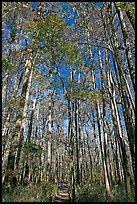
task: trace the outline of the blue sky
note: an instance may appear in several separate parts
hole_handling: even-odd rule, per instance
[[[34,8],[35,8],[40,4],[37,2],[30,2],[31,6]]]
[[[64,18],[64,21],[70,26],[71,26],[75,23],[74,22],[73,18],[70,18],[69,14],[70,15],[71,13],[72,17],[75,16],[77,16],[77,14],[75,11],[74,13],[72,9],[67,2],[57,2],[59,3],[57,4],[62,6],[62,12],[67,13],[66,15],[68,15],[69,17]],[[69,74],[70,73],[68,68],[64,66],[59,66],[59,70],[61,74],[62,73],[64,76]],[[38,2],[30,2],[31,6],[34,8],[35,8],[39,5]],[[85,61],[88,66],[90,64],[90,60],[86,57],[83,56],[83,58]],[[44,71],[43,66],[42,64],[40,67],[39,65],[39,69],[42,71]],[[43,43],[41,42],[40,44],[42,45]],[[21,44],[24,45],[25,47],[25,44]]]
[[[62,8],[62,12],[66,12],[69,17],[69,13],[73,14],[72,15],[72,17],[75,16],[77,16],[77,13],[72,10],[72,9],[67,2],[58,2],[58,4],[63,6]],[[63,72],[65,76],[65,74],[68,75],[69,73],[69,69],[66,67],[60,66],[59,69],[61,74],[61,71],[63,75]],[[75,23],[74,22],[73,18],[70,18],[67,17],[63,19],[71,26]],[[90,63],[89,55],[86,55],[85,57],[84,53],[82,57],[86,63],[87,66],[91,64]],[[35,8],[39,5],[38,2],[30,2],[31,6],[34,8]],[[23,46],[21,47],[26,46],[26,43],[24,39],[22,37],[23,42],[22,40],[21,46]],[[42,63],[39,67],[39,69],[42,71],[40,72],[44,72],[44,69]],[[98,6],[101,6],[102,2],[96,2],[94,3]],[[100,81],[100,80],[97,76],[96,81],[98,84]],[[111,67],[112,71],[114,70],[112,61],[111,63]],[[94,66],[96,74],[97,73],[100,71],[96,71],[96,66]],[[112,56],[110,52],[110,59],[112,59]],[[102,54],[104,52],[102,48],[101,51]],[[29,38],[29,42],[31,45],[31,41]],[[41,45],[44,43],[40,42]],[[67,12],[65,9],[67,9],[68,8]],[[10,31],[10,26],[9,29]],[[95,48],[94,50],[96,50]]]
[[[77,15],[77,14],[73,12],[73,11],[70,7],[70,6],[66,3],[68,2],[63,2],[59,3],[61,2],[58,2],[60,6],[60,3],[62,6],[62,4],[63,3],[62,12],[63,10],[64,12],[66,7],[67,9],[68,7],[69,6],[69,10],[70,10],[71,14],[76,15]],[[71,26],[72,24],[73,26],[74,22],[73,18],[66,18],[64,19],[67,24]],[[30,2],[31,5],[34,9],[39,5],[38,2]]]
[[[72,14],[72,16],[77,16],[77,14],[78,13],[74,12],[73,11],[70,6],[69,6],[67,2],[58,2],[59,4],[60,6],[60,4],[63,5],[62,12],[65,12],[65,9],[68,8],[67,12],[69,13],[70,11]],[[60,66],[59,69],[61,74],[62,71],[62,75],[64,71],[64,75],[68,75],[69,73],[69,69],[66,67]],[[68,17],[64,18],[64,19],[70,26],[74,24],[74,22],[73,18],[66,18]],[[88,55],[86,56],[83,55],[82,57],[85,61],[87,66],[90,65],[90,59],[87,57],[89,57]],[[30,2],[31,6],[34,8],[35,8],[39,5],[38,2]],[[24,39],[22,37],[22,40],[21,47],[26,46],[26,43]],[[45,66],[41,64],[39,67],[39,70],[41,70],[41,72],[44,72],[44,67],[42,66]],[[100,2],[96,2],[96,4],[97,6],[101,6],[102,3]],[[96,78],[96,82],[99,83],[100,81],[100,79],[98,78]],[[29,42],[31,45],[31,41],[29,38]],[[41,45],[44,43],[40,42]],[[9,28],[10,30],[10,27]]]
[[[60,74],[61,73],[63,78],[64,78],[65,85],[67,86],[69,77],[68,77],[70,72],[69,67],[61,65],[59,67]],[[63,19],[69,24],[68,25],[72,26],[74,23],[74,22],[73,18],[69,18],[67,17]],[[93,60],[94,67],[95,71],[95,74],[98,74],[100,71],[94,63],[97,59],[97,55]],[[110,65],[112,66],[110,66],[112,73],[114,70],[114,68],[112,60],[112,53],[110,53],[110,58],[111,60]],[[87,65],[88,66],[90,64],[90,60],[87,55],[86,58],[83,54],[83,58],[84,58]],[[31,6],[34,8],[35,8],[39,5],[38,2],[30,2]],[[64,11],[68,6],[67,2],[59,2],[64,5],[63,6],[62,11]],[[43,64],[41,64],[38,68],[41,72],[45,72],[45,69]],[[75,12],[74,13],[70,7],[69,8],[69,12],[72,12],[72,17],[78,15]],[[59,96],[59,92],[60,94],[63,92],[62,88],[59,88],[57,91]],[[100,82],[100,78],[98,77],[96,77],[96,83],[99,84]],[[122,113],[123,109],[122,111],[122,106],[119,106],[118,108],[120,113]],[[102,2],[95,2],[97,6],[101,6]],[[106,117],[108,118],[106,119],[111,119],[110,114],[109,112]],[[24,42],[22,42],[21,46],[26,46],[25,39]],[[101,54],[103,54],[104,50],[105,49],[101,49]],[[8,27],[9,31],[11,31],[10,26]],[[64,122],[66,125],[67,127],[67,121],[65,122],[64,120]],[[125,126],[124,121],[122,121],[123,123],[124,128]],[[115,21],[115,25],[119,22]],[[97,50],[95,49],[94,50],[97,54]],[[31,43],[31,41],[29,38],[29,43]],[[66,103],[66,100],[64,100],[64,103]],[[78,73],[76,73],[75,78],[77,74]],[[58,76],[58,80],[60,80],[59,78]],[[42,45],[42,42],[41,43]]]

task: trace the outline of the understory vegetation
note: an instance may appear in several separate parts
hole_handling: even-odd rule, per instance
[[[127,200],[130,202],[135,202],[135,191],[134,187],[131,191],[130,197],[128,199],[125,189],[125,184],[124,182],[119,184],[118,183],[114,181],[112,185],[111,186],[111,192],[109,196],[106,195],[106,188],[104,183],[99,174],[95,174],[94,177],[94,179],[90,180],[85,180],[85,182],[81,182],[80,184],[76,186],[75,191],[75,202],[127,202]],[[72,191],[73,187],[71,184],[68,189],[71,199],[72,197]]]
[[[37,184],[33,183],[29,183],[28,185],[19,185],[15,187],[14,186],[14,189],[7,190],[9,191],[3,189],[3,194],[2,199],[3,197],[3,202],[51,202],[53,201],[58,189],[57,185],[49,183],[41,183]]]
[[[125,190],[125,185],[124,183],[119,185],[115,185],[111,188],[111,192],[110,196],[106,198],[106,192],[105,185],[103,184],[95,184],[91,182],[88,185],[86,181],[86,185],[85,182],[83,185],[83,183],[79,186],[78,187],[76,195],[76,201],[81,202],[126,202],[127,200],[127,196]],[[128,200],[130,201],[128,202],[135,202],[135,193],[133,188],[132,190],[132,194]]]
[[[33,183],[28,184],[30,185],[19,185],[14,188],[14,189],[7,190],[3,189],[3,197],[2,195],[3,202],[54,202],[54,199],[60,187],[53,183],[54,184],[48,183],[41,183],[37,184]],[[117,183],[112,186],[110,195],[106,200],[106,192],[105,185],[101,182],[99,183],[95,183],[90,181],[85,181],[87,182],[82,182],[81,184],[76,186],[75,193],[75,202],[126,202],[127,200],[127,196],[125,190],[125,184],[123,183],[119,185]],[[133,188],[132,191],[131,195],[129,199],[128,198],[129,202],[134,202],[135,200],[135,191]],[[72,186],[70,185],[68,189],[68,191],[70,195],[71,200],[73,200],[71,193]]]

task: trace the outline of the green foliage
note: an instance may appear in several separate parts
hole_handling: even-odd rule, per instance
[[[2,2],[2,20],[4,21],[6,18],[5,17],[7,14],[9,10],[8,2]]]
[[[118,185],[119,184],[115,185],[114,186],[111,190],[111,195],[109,199],[109,202],[128,202],[126,201],[131,202],[135,202],[135,190],[136,189],[132,188],[131,197],[129,198],[128,199],[126,194],[125,187],[125,183],[121,183]]]
[[[87,181],[85,184],[84,182],[82,183],[78,186],[77,185],[76,196],[76,200],[80,202],[104,202],[105,200],[105,194],[100,194],[99,191],[100,187],[99,184],[91,182],[91,183]]]
[[[128,12],[128,13],[130,17],[133,21],[135,24],[135,2],[116,2],[117,6],[118,6],[123,10],[126,12]]]
[[[24,141],[24,149],[25,153],[36,153],[41,154],[42,150],[42,147],[41,146],[36,144],[32,142],[25,143]]]
[[[92,182],[99,184],[102,182],[103,182],[103,176],[99,171],[98,173],[95,169],[92,173]]]
[[[10,191],[8,194],[7,192],[3,190],[3,202],[52,202],[57,192],[58,188],[56,184],[52,183],[46,183],[44,182],[37,185],[37,184],[30,183],[29,185],[24,187],[20,185],[14,188],[15,189],[10,189]],[[83,182],[79,185],[76,188],[76,201],[79,202],[106,202],[106,195],[105,186],[103,185],[102,189],[102,193],[100,190],[100,186],[97,180],[96,179],[96,183],[94,179],[92,181],[88,180],[90,181]],[[119,184],[121,185],[115,185],[111,190],[111,195],[108,199],[108,202],[127,202],[127,197],[126,194],[125,189],[125,185],[123,184]],[[131,202],[135,202],[135,191],[136,190],[132,189],[132,195],[130,199],[128,201]],[[72,187],[70,184],[68,187],[68,191],[71,196],[72,191]],[[99,176],[98,174],[97,177]]]
[[[83,62],[81,58],[81,56],[75,45],[71,42],[63,37],[63,35],[64,29],[68,29],[68,27],[66,23],[56,15],[52,14],[51,14],[46,17],[47,18],[41,19],[39,19],[39,18],[32,22],[32,24],[27,24],[25,25],[26,29],[30,34],[35,45],[36,41],[41,42],[45,42],[45,45],[40,49],[44,49],[46,51],[46,55],[45,56],[49,59],[50,59],[52,55],[53,58],[53,52],[55,58],[59,58],[59,56],[61,53],[65,55],[66,55],[66,57],[65,61],[70,64],[76,62]],[[36,33],[37,31],[37,35]]]
[[[37,40],[43,41],[47,40],[49,40],[47,41],[52,40],[53,43],[54,41],[53,35],[54,36],[60,35],[59,34],[59,33],[62,29],[64,27],[68,25],[63,21],[56,15],[52,14],[48,15],[47,17],[43,19],[39,19],[39,18],[33,21],[32,24],[25,24],[26,29],[31,35],[34,39],[34,40],[38,39]],[[37,31],[38,35],[37,34],[36,36],[35,31]],[[35,34],[35,38],[34,35]],[[57,41],[56,42],[57,44]]]
[[[21,97],[18,98],[20,107],[24,107],[25,103],[25,99]]]
[[[2,2],[2,9],[3,11],[7,8],[8,4],[7,2]]]
[[[52,14],[49,15],[43,19],[36,19],[30,26],[30,28],[34,27],[33,28],[41,29],[47,31],[47,32],[53,30],[53,28],[55,32],[56,30],[56,32],[60,30],[60,28],[66,26],[67,24],[63,21],[56,15]]]
[[[106,202],[106,190],[105,185],[101,182],[103,182],[102,177],[100,173],[94,172],[93,175],[93,177],[91,181],[82,182],[81,184],[77,186],[76,191],[76,201],[81,202]],[[111,186],[111,191],[110,195],[107,199],[108,202],[135,202],[135,189],[132,189],[131,195],[128,199],[127,197],[125,189],[125,185],[126,184],[122,183],[118,185]]]
[[[97,172],[93,172],[93,176],[92,180],[90,179],[87,180],[87,179],[80,183],[79,185],[75,186],[75,197],[76,195],[75,201],[78,202],[104,202],[106,198],[105,195],[105,187],[99,184],[102,182],[102,177],[101,173]],[[68,191],[70,195],[71,198],[72,196],[72,185],[69,185],[68,187]],[[100,193],[101,189],[102,186],[102,193]]]
[[[6,101],[6,105],[12,109],[13,111],[17,111],[19,114],[20,119],[22,116],[21,117],[22,114],[21,113],[23,110],[25,103],[25,99],[20,96],[17,96],[12,98],[8,97],[10,98]]]
[[[75,189],[76,197],[76,201],[79,202],[106,202],[106,191],[105,184],[103,184],[104,179],[101,173],[94,170],[92,175],[92,179],[87,180],[82,182],[78,185],[77,185]],[[125,188],[125,184],[123,183],[119,184],[110,186],[110,191],[111,191],[110,195],[107,199],[108,202],[134,202],[135,200],[135,189],[132,189],[131,195],[128,199],[126,193]],[[69,189],[69,191],[71,195],[71,192],[72,186],[70,184]]]
[[[44,195],[48,198],[46,199],[52,201],[56,194],[58,189],[57,185],[48,183],[45,183],[45,185],[44,183],[42,187]]]
[[[5,71],[10,72],[14,70],[15,68],[15,61],[12,59],[7,58],[3,57],[2,58],[2,66],[3,70],[7,70]]]
[[[3,202],[48,202],[52,201],[55,196],[55,195],[57,191],[57,186],[55,184],[47,183],[41,183],[38,185],[31,183],[27,186],[24,186],[26,187],[20,185],[12,189],[11,193],[9,193],[3,192]]]
[[[27,103],[28,106],[33,104],[33,100],[29,100]]]
[[[103,99],[103,94],[95,90],[92,90],[92,91],[88,89],[82,90],[83,89],[78,90],[80,91],[76,90],[69,92],[69,94],[70,98],[79,99],[77,98],[81,99],[85,99],[83,100],[87,99],[91,101],[96,101],[102,99]]]

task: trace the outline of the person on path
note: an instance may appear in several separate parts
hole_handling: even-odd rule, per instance
[[[64,180],[62,178],[61,183],[61,188],[63,191],[64,187]]]

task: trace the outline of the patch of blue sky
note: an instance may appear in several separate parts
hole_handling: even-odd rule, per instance
[[[57,2],[59,6],[63,6],[64,4],[65,3],[67,2],[58,2]]]
[[[94,49],[92,49],[92,53],[93,59],[92,60],[93,62],[97,60],[98,59],[97,55],[98,57],[98,51],[97,47],[94,47]]]
[[[97,75],[95,78],[95,82],[97,86],[96,85],[96,90],[99,91],[101,90],[101,81],[99,77]]]
[[[66,18],[64,19],[67,24],[71,26],[74,24],[74,20],[71,18]]]
[[[57,94],[62,94],[63,93],[63,89],[61,84],[60,83],[60,79],[58,78],[55,80],[53,80],[52,84],[53,90],[54,88],[54,93]]]
[[[27,43],[31,45],[32,43],[31,37],[26,37]]]
[[[43,40],[41,43],[40,41],[40,46],[43,47],[45,46],[45,42]]]
[[[104,52],[105,49],[101,47],[100,49],[101,55],[105,53]]]
[[[42,72],[46,72],[44,63],[41,63],[38,67],[37,65],[37,69],[38,69]]]
[[[40,4],[37,2],[30,2],[30,5],[34,8],[35,8]]]
[[[65,119],[63,122],[63,127],[67,129],[68,129],[68,119]]]
[[[22,42],[20,45],[20,47],[25,47],[27,45],[25,39],[19,39],[23,41]]]
[[[110,112],[109,111],[108,109],[106,112],[106,118],[107,120],[111,120],[112,118],[112,116]]]
[[[22,72],[22,70],[24,66],[24,64],[21,64],[17,73],[17,76],[20,77]]]
[[[110,71],[114,71],[114,67],[113,58],[113,54],[109,49],[108,54],[108,55],[110,66]]]
[[[119,22],[118,18],[114,18],[114,25],[116,28],[119,24]]]
[[[85,62],[88,67],[90,64],[90,59],[86,59],[86,60]]]
[[[56,99],[62,99],[63,100],[64,99],[63,94],[63,92],[64,94],[63,89],[61,85],[58,89],[57,87],[53,86],[54,88],[54,93],[56,97]]]
[[[11,28],[10,26],[6,25],[6,30],[3,30],[2,33],[2,41],[5,41],[5,39],[9,41],[11,40],[11,35],[10,34],[12,33]]]
[[[121,115],[122,119],[121,122],[124,129],[126,129],[126,126],[125,121],[123,117],[123,115]],[[121,103],[120,105],[119,103],[118,108],[119,113],[123,113],[123,109]]]
[[[72,17],[70,22],[68,23],[72,25],[72,22],[74,23],[74,21],[72,21],[73,19],[74,16],[78,16],[78,13],[66,2],[60,2],[59,5],[62,6],[62,10],[60,11],[64,12],[64,14],[68,19],[70,15]]]
[[[89,56],[88,57],[86,53],[85,55],[83,54],[82,58],[84,61],[87,67],[88,66],[90,65],[90,61]]]
[[[97,90],[100,90],[101,81],[100,76],[100,68],[99,70],[98,65],[94,65],[95,81],[97,85]]]
[[[70,66],[65,66],[61,65],[61,67],[59,64],[58,69],[59,71],[62,75],[62,77],[65,73],[65,75],[69,75],[70,71]]]
[[[121,114],[123,111],[122,105],[120,104],[119,103],[118,109]]]
[[[3,25],[2,26],[6,27],[6,32],[5,30],[4,28],[4,33],[7,33],[8,30],[10,33],[12,32],[11,27],[11,23],[6,21],[7,22],[2,22]]]
[[[66,11],[72,15],[76,14],[75,13],[72,8],[67,2],[62,2],[65,4],[62,4],[62,11],[65,11],[66,13]]]
[[[64,83],[65,88],[68,90],[68,86],[70,71],[70,67],[68,66],[60,65],[59,64],[58,69],[61,75],[61,77]],[[58,79],[61,83],[60,77],[58,77]],[[67,76],[69,77],[66,77]]]
[[[102,2],[94,2],[95,5],[99,7],[103,6],[102,5]]]

